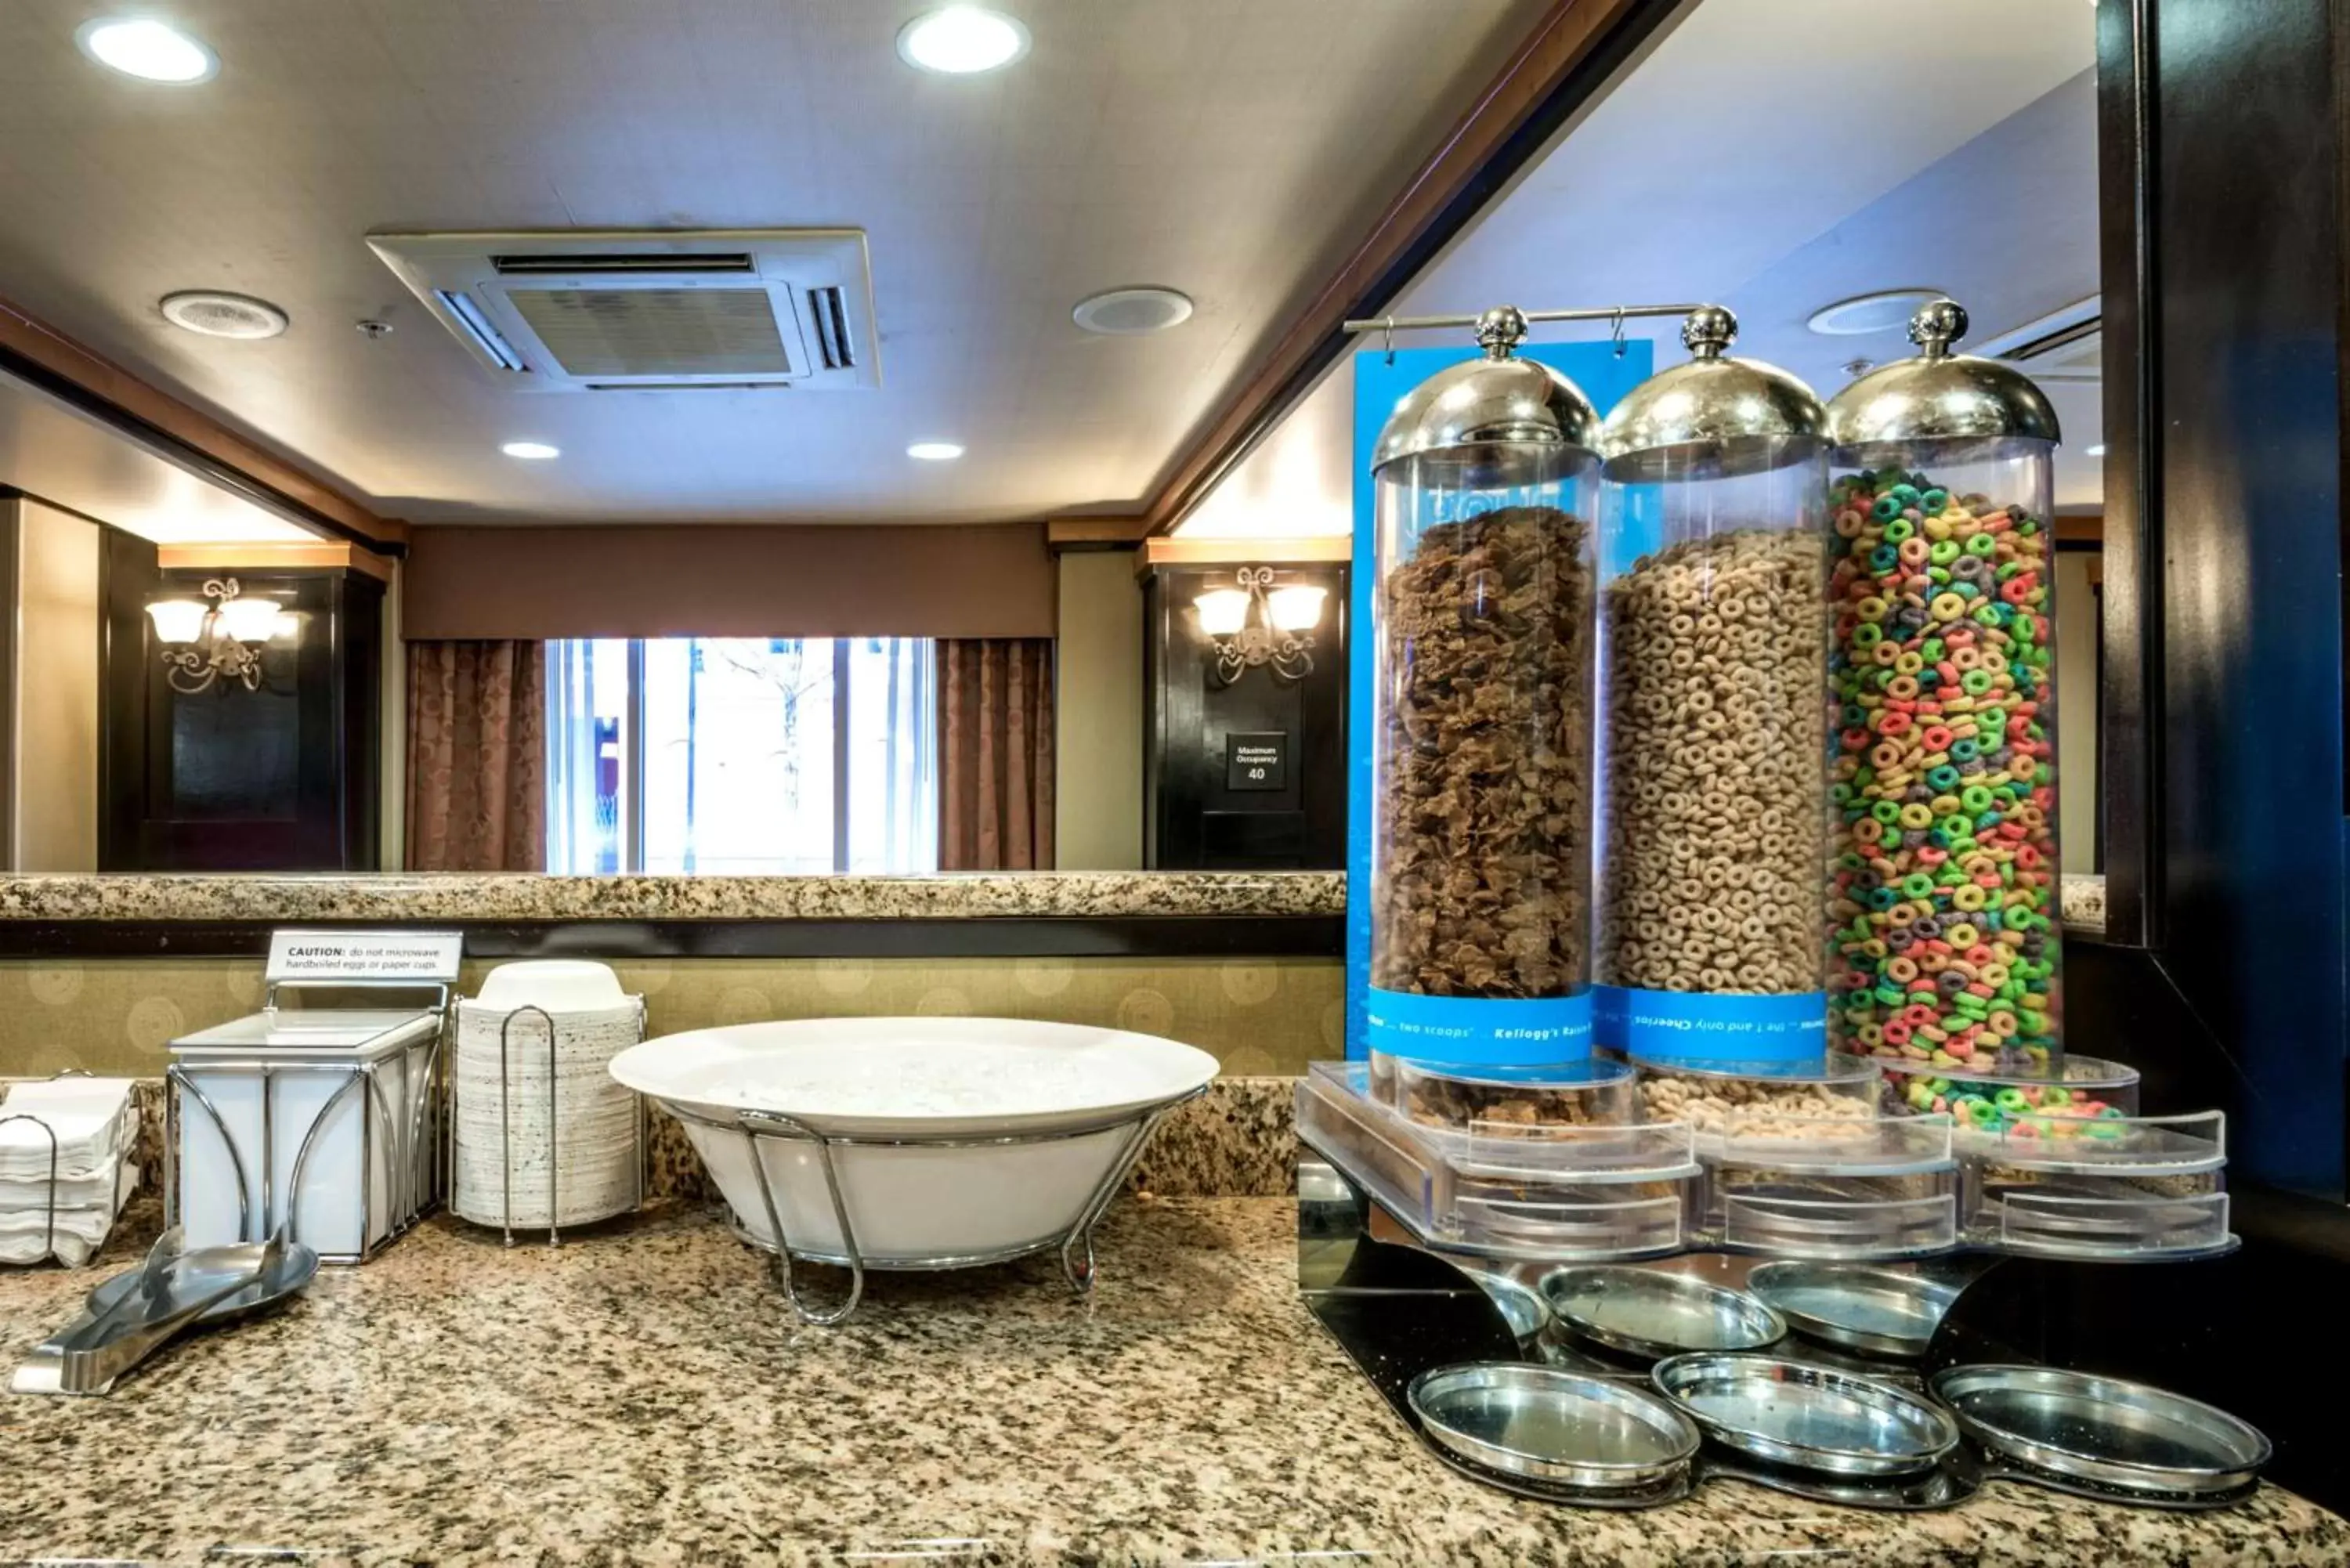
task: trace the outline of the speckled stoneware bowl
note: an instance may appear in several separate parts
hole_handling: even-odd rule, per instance
[[[611,1063],[612,1076],[675,1113],[752,1241],[776,1246],[770,1196],[792,1254],[841,1262],[850,1252],[826,1180],[821,1135],[828,1143],[856,1251],[869,1266],[909,1268],[960,1266],[1014,1256],[1059,1242],[1135,1154],[1154,1112],[1199,1092],[1217,1073],[1215,1058],[1189,1045],[1154,1036],[1072,1024],[955,1017],[804,1020],[730,1026],[656,1038],[625,1051]]]

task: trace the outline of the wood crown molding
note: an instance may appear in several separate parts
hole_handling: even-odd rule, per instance
[[[396,554],[406,543],[405,524],[377,515],[355,499],[233,431],[216,417],[155,387],[6,302],[0,299],[0,368],[28,367],[38,379],[93,412],[186,451],[309,515],[321,527],[370,548],[388,547]]]
[[[393,565],[389,558],[349,544],[320,541],[314,543],[268,543],[167,545],[158,545],[158,566],[164,570],[224,570],[272,571],[339,569],[355,571],[389,583]]]
[[[1161,567],[1226,565],[1347,564],[1352,559],[1352,540],[1347,535],[1300,537],[1155,537],[1144,542],[1137,562],[1137,576],[1144,578]]]
[[[1140,517],[1087,517],[1051,519],[1045,524],[1047,550],[1056,555],[1074,550],[1121,549],[1133,547],[1150,533],[1147,519]]]
[[[1501,70],[1406,182],[1342,265],[1296,316],[1202,431],[1180,454],[1144,510],[1148,534],[1165,535],[1180,523],[1344,350],[1343,321],[1375,314],[1462,227],[1675,5],[1678,0],[1553,0]]]

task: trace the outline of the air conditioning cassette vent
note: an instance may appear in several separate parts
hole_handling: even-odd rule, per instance
[[[841,289],[830,286],[810,290],[806,299],[820,357],[826,368],[835,369],[853,369],[856,364],[856,350]]]
[[[875,337],[865,234],[859,230],[742,230],[693,232],[552,231],[545,233],[381,234],[369,244],[482,365],[515,389],[670,391],[789,385],[815,390],[876,387],[879,379],[874,355],[858,350]]]
[[[1964,344],[1965,351],[2004,361],[2040,381],[2085,382],[2101,380],[2103,354],[2101,297],[2092,296],[1979,343]]]
[[[494,254],[489,260],[501,275],[578,275],[695,273],[755,274],[758,269],[754,257],[747,252],[730,253],[619,254]]]

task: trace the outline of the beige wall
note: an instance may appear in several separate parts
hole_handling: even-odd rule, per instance
[[[2099,606],[2091,581],[2092,569],[2102,560],[2098,554],[2063,551],[2056,557],[2057,691],[2061,868],[2068,874],[2095,873],[2095,830],[2101,802],[2097,752]]]
[[[1135,869],[1143,864],[1143,595],[1135,576],[1136,555],[1130,550],[1070,552],[1059,557],[1055,734],[1055,866],[1061,869]]]
[[[646,997],[652,1034],[771,1018],[970,1014],[1123,1027],[1180,1039],[1215,1054],[1229,1075],[1299,1075],[1308,1061],[1343,1054],[1344,969],[1336,959],[994,959],[618,961],[613,965],[628,990]],[[65,961],[0,961],[0,1077],[49,1075],[69,1066],[103,1074],[158,1076],[167,1064],[169,1041],[256,1010],[264,998],[260,959],[119,959]],[[462,990],[475,993],[487,963],[467,963]]]
[[[28,499],[17,502],[11,536],[17,589],[14,630],[11,752],[14,759],[13,820],[9,825],[10,866],[21,871],[95,871],[98,860],[99,682],[99,529],[91,523]]]

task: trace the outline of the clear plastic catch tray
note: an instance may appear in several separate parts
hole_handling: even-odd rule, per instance
[[[1297,1090],[1298,1135],[1429,1249],[1471,1257],[1553,1262],[1618,1260],[1669,1254],[1687,1245],[1700,1176],[1686,1126],[1625,1121],[1482,1119],[1441,1126],[1414,1119],[1379,1099],[1365,1063],[1315,1063]],[[1620,1089],[1622,1105],[1630,1106],[1631,1074],[1617,1064],[1588,1064],[1565,1085],[1576,1091]]]
[[[1717,1152],[1727,1131],[1735,1124],[1748,1139],[1775,1132],[1788,1139],[1848,1140],[1873,1138],[1879,1116],[1877,1064],[1867,1057],[1829,1053],[1820,1064],[1777,1063],[1690,1063],[1636,1055],[1628,1059],[1638,1076],[1638,1097],[1646,1119],[1683,1121],[1690,1126],[1700,1158]]]
[[[2000,1132],[1976,1132],[1960,1147],[1963,1207],[1970,1241],[2008,1252],[2087,1259],[2173,1261],[2214,1255],[2234,1250],[2225,1176],[2225,1114],[2215,1111],[2172,1116],[2097,1118],[2069,1136],[2051,1136],[2035,1119],[2020,1119]]]
[[[1368,1082],[1371,1097],[1414,1123],[1443,1130],[1473,1131],[1493,1137],[1577,1125],[1627,1125],[1642,1119],[1633,1073],[1617,1062],[1589,1058],[1543,1065],[1443,1065],[1373,1054]]]
[[[2095,1132],[2095,1124],[2137,1116],[2139,1107],[2139,1075],[2136,1069],[2110,1061],[2066,1055],[2060,1073],[1987,1073],[1916,1061],[1884,1059],[1882,1105],[1888,1115],[1948,1114],[1951,1118],[1958,1147],[1962,1153],[1978,1140],[1994,1140],[2019,1126],[2033,1129],[2022,1136],[2066,1140]]]
[[[1790,1257],[1858,1261],[1919,1257],[1951,1250],[1959,1241],[1959,1176],[1947,1117],[1869,1118],[1850,1112],[1798,1119],[1773,1107],[1730,1113],[1720,1137],[1700,1147],[1706,1173],[1701,1224],[1722,1248]]]

